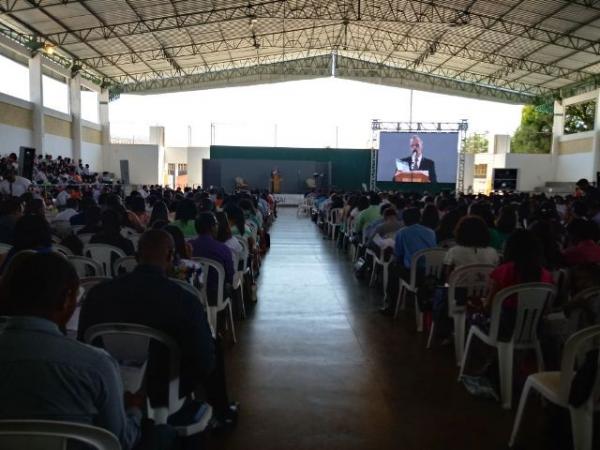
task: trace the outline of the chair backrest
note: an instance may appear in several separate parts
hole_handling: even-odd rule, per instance
[[[67,220],[60,220],[56,221],[52,221],[51,226],[52,230],[60,237],[65,237],[70,234],[72,230],[70,222]]]
[[[126,256],[124,252],[119,248],[111,245],[103,244],[88,244],[84,246],[83,255],[89,257],[99,263],[103,268],[105,275],[110,276],[112,275],[111,271],[113,258],[114,259],[122,258]]]
[[[139,240],[141,236],[141,234],[137,232],[133,229],[128,227],[125,227],[121,229],[121,235],[126,238],[132,241],[133,244],[135,249],[137,250]]]
[[[170,280],[178,284],[182,288],[190,293],[196,297],[206,309],[207,304],[205,299],[204,294],[201,290],[197,288],[187,281],[176,278],[171,277]]]
[[[329,215],[329,219],[330,223],[336,225],[341,224],[343,213],[343,209],[341,208],[334,208],[330,210]]]
[[[208,277],[209,271],[212,270],[216,271],[218,280],[217,283],[217,305],[221,305],[224,300],[225,271],[223,265],[218,262],[208,258],[199,257],[195,257],[191,259],[201,264],[203,273],[207,281]],[[203,282],[203,292],[206,296],[207,282]]]
[[[417,252],[413,255],[411,260],[410,277],[411,286],[416,286],[417,280],[418,269],[421,268],[423,269],[422,275],[426,276],[431,276],[440,279],[442,278],[442,274],[445,256],[447,252],[447,249],[439,248],[427,248],[429,249],[424,249]]]
[[[493,300],[491,318],[490,337],[495,341],[497,340],[500,326],[500,322],[503,311],[503,305],[507,300],[516,299],[515,312],[514,328],[511,340],[514,344],[529,344],[537,341],[538,335],[538,324],[547,306],[553,301],[556,294],[556,287],[551,284],[545,283],[524,283],[503,289],[496,294]]]
[[[238,236],[236,236],[236,238],[241,245],[242,247],[241,259],[243,263],[243,270],[245,270],[248,265],[249,250],[249,246],[247,240],[242,237]],[[235,268],[238,269],[240,268]]]
[[[38,420],[0,420],[0,449],[52,450],[65,449],[69,440],[81,442],[97,450],[120,450],[121,446],[117,438],[110,432],[104,429],[84,424],[58,421]]]
[[[72,256],[73,252],[67,247],[59,244],[52,244],[52,250],[53,252],[58,253],[66,257]]]
[[[119,362],[125,390],[139,388],[145,375],[145,369],[150,355],[150,341],[161,343],[168,351],[169,355],[168,367],[169,371],[168,400],[166,405],[162,405],[158,408],[154,408],[153,414],[160,414],[160,423],[164,423],[167,417],[180,409],[183,404],[184,399],[180,399],[179,392],[180,349],[174,339],[161,331],[143,325],[127,323],[105,323],[90,327],[85,333],[84,341],[89,344],[97,343],[98,338],[102,339],[103,348]],[[138,368],[137,373],[129,369]]]
[[[116,276],[120,275],[124,273],[129,273],[133,271],[138,264],[138,262],[135,256],[126,256],[118,259],[114,262],[113,267],[113,272]]]
[[[568,315],[568,329],[570,333],[575,332],[587,327],[600,324],[600,287],[591,287],[580,292],[570,301],[567,307],[570,311]]]
[[[98,277],[104,275],[104,271],[101,265],[95,261],[90,258],[82,256],[71,255],[67,257],[68,259],[75,268],[79,277],[81,278],[90,277]]]
[[[552,273],[553,277],[554,283],[557,288],[556,304],[550,306],[560,306],[565,303],[568,299],[569,293],[568,294],[569,286],[569,270],[565,268],[562,268],[557,270]]]
[[[77,236],[81,241],[84,245],[89,244],[91,239],[92,238],[94,234],[92,233],[84,233],[80,234],[77,234]]]
[[[81,294],[78,300],[77,305],[72,315],[67,323],[65,327],[68,332],[73,335],[76,335],[78,330],[78,325],[81,308],[83,302],[90,289],[100,283],[111,279],[110,277],[98,276],[91,277],[84,277],[80,278],[80,286]]]
[[[470,264],[468,265],[460,266],[451,273],[448,280],[448,304],[449,314],[452,315],[460,310],[464,310],[464,305],[457,305],[456,299],[457,289],[465,289],[466,299],[475,298],[483,298],[487,297],[489,285],[489,276],[496,266],[485,264]]]
[[[600,325],[596,325],[579,331],[569,337],[563,349],[563,353],[561,363],[560,387],[559,396],[562,401],[567,403],[568,401],[573,379],[576,373],[576,365],[584,354],[593,350],[598,350],[598,358],[595,384],[591,392],[591,398],[597,398],[600,388]]]
[[[0,243],[0,254],[5,254],[9,252],[12,248],[13,246],[9,244],[4,243]]]

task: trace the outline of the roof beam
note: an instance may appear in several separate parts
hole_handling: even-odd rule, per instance
[[[540,26],[532,26],[493,16],[471,11],[466,15],[464,10],[458,7],[437,4],[431,1],[419,0],[406,1],[404,8],[398,8],[396,2],[369,2],[361,8],[359,19],[358,12],[353,7],[347,10],[348,17],[343,17],[338,9],[333,7],[338,2],[329,0],[323,4],[315,1],[304,3],[298,8],[285,7],[286,2],[273,0],[253,4],[250,10],[248,6],[224,7],[186,13],[167,15],[157,18],[151,18],[115,24],[103,24],[93,27],[74,29],[64,32],[48,33],[45,38],[59,45],[71,44],[75,36],[88,42],[163,31],[193,27],[242,19],[247,20],[251,17],[259,19],[275,18],[284,20],[305,19],[327,21],[369,22],[386,23],[442,23],[451,26],[466,25],[486,30],[492,30],[516,37],[525,37],[532,40],[577,50],[588,51],[595,54],[600,54],[600,42],[559,32]]]

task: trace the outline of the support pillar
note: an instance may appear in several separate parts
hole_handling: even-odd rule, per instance
[[[33,54],[29,59],[29,87],[30,101],[33,105],[32,126],[33,137],[32,141],[37,154],[44,154],[44,135],[45,137],[44,120],[43,91],[42,66],[42,56],[39,52]]]
[[[98,95],[98,117],[101,128],[102,167],[99,171],[114,172],[117,168],[117,162],[113,161],[114,157],[111,147],[109,112],[109,90],[104,88],[103,87]]]
[[[73,159],[77,164],[81,158],[82,148],[82,134],[81,111],[81,77],[79,73],[76,73],[69,81],[69,109],[71,117],[72,154]]]

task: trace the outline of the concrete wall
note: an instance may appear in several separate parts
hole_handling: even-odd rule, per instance
[[[210,158],[210,147],[188,147],[188,161],[188,183],[190,186],[203,184],[203,180],[202,176],[203,166],[202,160]]]
[[[547,181],[552,181],[552,175],[554,168],[554,162],[552,154],[510,154],[506,154],[505,168],[514,168],[518,169],[517,189],[520,191],[532,191],[538,187],[544,186]]]
[[[33,146],[32,119],[32,103],[0,93],[0,154],[6,154],[12,152],[18,152],[20,146]],[[44,124],[45,128],[44,145],[44,152],[53,156],[73,157],[73,148],[71,136],[71,115],[45,108]],[[82,162],[89,164],[92,171],[101,171],[103,167],[101,140],[101,128],[99,124],[86,121],[82,121]]]
[[[121,160],[129,160],[129,175],[131,184],[162,184],[162,159],[158,145],[120,144],[112,144],[110,147],[110,157],[108,158],[110,162],[109,171],[115,174],[117,178],[121,178],[120,163]]]

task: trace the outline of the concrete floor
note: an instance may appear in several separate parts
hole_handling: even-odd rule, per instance
[[[409,314],[395,321],[378,313],[381,294],[353,277],[349,260],[337,251],[332,243],[323,239],[316,226],[308,218],[297,219],[293,209],[282,209],[271,233],[271,249],[264,261],[260,278],[258,302],[246,320],[238,323],[238,344],[226,349],[230,396],[241,402],[241,413],[237,429],[229,435],[211,438],[210,448],[237,450],[394,449],[412,450],[435,449],[506,449],[516,407],[515,401],[512,411],[505,411],[493,401],[474,398],[456,381],[457,369],[454,364],[452,346],[425,350],[425,337],[416,333],[413,316]],[[520,443],[522,448],[532,449],[567,448],[553,443],[551,428],[538,402],[532,396]]]

